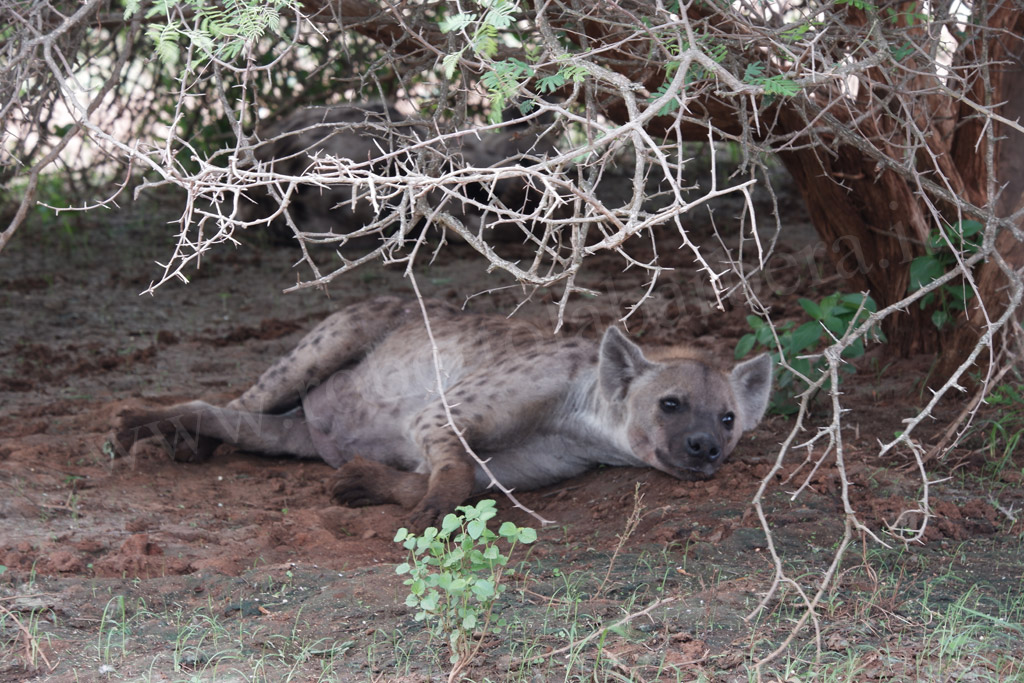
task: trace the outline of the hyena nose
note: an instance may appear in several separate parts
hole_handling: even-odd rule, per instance
[[[710,462],[714,462],[720,458],[722,453],[721,449],[716,441],[708,433],[696,433],[686,437],[686,449],[688,454],[692,457],[702,459]]]

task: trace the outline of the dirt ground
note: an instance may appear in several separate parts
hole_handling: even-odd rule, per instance
[[[170,228],[138,209],[86,221],[25,228],[0,261],[0,681],[181,680],[443,680],[448,654],[405,605],[405,588],[393,568],[406,554],[392,539],[404,512],[393,505],[352,510],[333,505],[323,486],[332,471],[324,464],[264,458],[222,447],[207,464],[174,463],[159,447],[142,443],[129,458],[112,458],[104,446],[118,411],[137,402],[164,404],[195,398],[221,403],[238,394],[326,312],[375,294],[411,294],[401,268],[369,267],[318,291],[282,294],[295,281],[294,252],[248,245],[213,252],[191,279],[140,297],[171,251]],[[508,590],[495,609],[510,622],[506,635],[485,637],[467,676],[472,680],[746,680],[754,675],[750,662],[774,648],[801,614],[790,589],[753,620],[744,621],[771,583],[772,567],[764,534],[749,504],[792,423],[771,416],[742,442],[728,464],[710,482],[680,482],[650,470],[603,469],[521,497],[523,503],[554,522],[530,549],[514,556]],[[765,675],[770,679],[825,670],[844,680],[945,680],[1005,680],[1022,675],[1020,626],[1008,598],[1022,591],[1021,526],[1006,514],[1021,502],[1019,456],[995,476],[983,477],[982,455],[965,446],[928,476],[952,478],[933,492],[934,514],[926,545],[886,549],[867,542],[847,557],[820,616],[821,658],[815,664],[815,631],[809,625]],[[878,461],[877,442],[892,435],[922,400],[929,359],[890,362],[882,346],[863,359],[847,391],[851,427],[845,446],[853,498],[862,521],[879,531],[919,495],[920,481],[900,455]],[[790,575],[810,583],[827,569],[845,524],[834,465],[826,462],[796,499],[787,476],[801,464],[794,455],[781,476],[770,482],[767,505],[775,543]],[[671,272],[629,330],[644,343],[687,342],[729,357],[747,326],[742,305],[717,314],[708,307],[690,258],[665,235],[661,253]],[[416,271],[425,293],[461,305],[467,300],[472,311],[508,313],[523,296],[463,245],[452,245]],[[820,296],[836,289],[805,222],[795,212],[765,291],[775,290],[774,315],[799,318],[798,296]],[[595,336],[643,292],[644,275],[611,258],[595,261],[582,284],[612,293],[581,301],[570,313],[567,333]],[[991,630],[987,643],[955,657],[935,646],[930,625],[963,599]],[[523,657],[565,647],[665,597],[671,602],[538,664]],[[551,326],[553,293],[540,291],[519,314]],[[501,518],[536,527],[536,521],[499,498]],[[935,415],[935,434],[962,407],[950,402]],[[639,490],[642,516],[633,534],[624,533]]]

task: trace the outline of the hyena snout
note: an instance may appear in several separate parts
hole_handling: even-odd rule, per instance
[[[664,467],[660,468],[678,477],[685,479],[705,479],[713,476],[722,465],[729,451],[728,446],[720,437],[709,431],[691,428],[678,430],[673,434],[668,434],[663,447],[656,450],[656,456]]]
[[[705,432],[698,432],[685,436],[684,452],[692,459],[710,463],[714,463],[722,457],[723,453],[723,449],[717,439]]]

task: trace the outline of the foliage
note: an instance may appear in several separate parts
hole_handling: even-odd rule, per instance
[[[747,316],[747,322],[753,331],[740,338],[735,350],[736,359],[742,358],[755,348],[770,350],[776,367],[776,389],[768,409],[777,414],[787,415],[795,413],[798,407],[794,399],[819,379],[827,367],[826,359],[819,355],[823,341],[826,345],[842,338],[878,309],[872,297],[859,293],[846,293],[836,292],[817,302],[804,298],[799,299],[800,306],[813,319],[798,326],[792,319],[775,328],[756,315]],[[862,356],[865,351],[865,336],[854,339],[842,350],[841,358],[852,359]],[[879,341],[884,341],[884,335],[876,328],[867,333]],[[827,390],[831,385],[827,378],[821,387]],[[779,362],[783,357],[788,362],[788,368]]]
[[[936,230],[930,235],[927,245],[927,254],[915,258],[911,263],[908,293],[912,293],[928,285],[942,276],[958,264],[958,259],[977,252],[982,247],[978,238],[983,226],[979,221],[967,220],[946,227],[945,231]],[[922,297],[919,306],[923,310],[935,305],[931,319],[936,328],[941,329],[953,321],[957,313],[965,311],[973,292],[962,279],[947,283]]]
[[[479,82],[485,88],[490,99],[488,121],[495,124],[501,121],[507,104],[523,95],[528,81],[536,78],[535,90],[539,94],[549,94],[570,83],[581,84],[589,73],[586,66],[572,61],[568,53],[557,56],[558,70],[541,76],[529,62],[537,61],[538,53],[517,26],[520,8],[515,0],[475,0],[475,4],[484,10],[482,14],[474,12],[465,12],[440,18],[437,24],[444,34],[462,33],[469,43],[442,58],[442,70],[446,79],[452,79],[467,50],[485,66]],[[500,46],[504,44],[518,45],[523,58],[512,56],[496,60]]]
[[[161,17],[164,21],[151,24],[146,34],[155,44],[156,53],[165,64],[175,66],[180,60],[179,42],[183,41],[199,52],[193,64],[186,65],[187,70],[210,59],[233,61],[247,46],[281,23],[281,9],[297,7],[294,0],[250,0],[232,3],[227,7],[204,0],[157,0],[144,12],[147,19]],[[141,0],[126,0],[124,18],[129,18],[141,9]],[[181,17],[190,15],[195,18],[186,23]]]
[[[519,527],[510,522],[503,523],[496,534],[487,528],[487,522],[497,514],[495,501],[482,499],[474,506],[458,506],[455,513],[446,515],[439,529],[430,526],[418,537],[404,528],[399,529],[394,539],[410,552],[409,561],[396,566],[396,573],[410,576],[404,582],[409,588],[406,605],[417,608],[415,620],[429,622],[433,635],[447,638],[453,664],[467,662],[473,653],[473,632],[500,632],[507,625],[502,618],[491,624],[491,614],[495,601],[507,588],[501,583],[510,555],[518,543],[533,543],[537,537],[535,529]],[[504,555],[497,545],[501,539],[510,546]]]
[[[476,4],[484,10],[482,16],[474,12],[465,12],[439,19],[439,27],[443,33],[461,33],[469,37],[469,43],[456,51],[448,54],[442,59],[442,67],[446,78],[451,80],[459,63],[468,49],[488,66],[481,77],[481,83],[486,89],[491,99],[489,118],[492,123],[500,122],[506,103],[514,97],[523,83],[535,75],[534,69],[520,58],[495,59],[503,33],[511,36],[512,41],[519,42],[512,29],[515,25],[515,15],[520,10],[515,0],[476,0]]]

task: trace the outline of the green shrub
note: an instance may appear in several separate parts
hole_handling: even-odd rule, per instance
[[[976,252],[980,247],[979,234],[984,227],[979,221],[967,220],[946,227],[947,242],[939,230],[933,231],[926,246],[928,253],[914,259],[911,264],[908,293],[912,293],[926,286],[957,265],[957,252],[963,257]],[[938,330],[952,322],[957,313],[965,311],[973,292],[962,280],[949,282],[922,297],[919,304],[922,310],[934,305],[932,321]]]
[[[786,321],[773,333],[772,327],[762,319],[753,315],[747,316],[747,322],[753,331],[740,339],[735,350],[736,359],[742,358],[754,349],[770,351],[776,367],[776,388],[769,405],[770,412],[785,415],[796,413],[798,407],[795,398],[810,386],[803,378],[814,384],[827,367],[824,357],[812,358],[834,338],[841,338],[851,329],[861,324],[869,315],[877,310],[877,306],[871,297],[860,293],[844,293],[836,292],[817,302],[802,297],[799,302],[803,309],[813,319],[798,326],[794,321]],[[865,338],[860,336],[842,351],[842,358],[853,359],[862,356],[865,351]],[[876,340],[884,341],[884,335],[875,328],[869,332]],[[780,365],[780,358],[785,358],[790,368]],[[827,380],[822,386],[827,390],[831,381]]]

